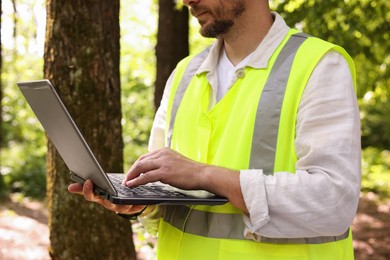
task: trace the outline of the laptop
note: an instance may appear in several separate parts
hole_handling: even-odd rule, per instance
[[[57,149],[70,171],[70,176],[73,181],[83,184],[85,180],[91,179],[94,184],[94,192],[104,198],[115,204],[138,205],[152,205],[156,204],[173,205],[222,205],[229,201],[225,198],[203,191],[184,191],[162,183],[151,183],[132,188],[121,185],[122,179],[126,176],[122,173],[106,173],[102,168],[86,142],[80,131],[49,80],[36,80],[38,81],[18,82],[17,84],[28,103],[42,125],[47,135]]]

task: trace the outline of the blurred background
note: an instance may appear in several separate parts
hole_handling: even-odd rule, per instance
[[[342,46],[350,53],[355,62],[357,70],[357,93],[361,112],[362,134],[362,200],[361,209],[370,211],[369,218],[361,221],[371,222],[380,221],[380,229],[385,231],[381,238],[375,240],[375,231],[367,237],[357,235],[355,247],[362,252],[361,259],[372,256],[377,252],[376,259],[390,259],[389,246],[379,244],[389,240],[390,232],[386,216],[390,217],[388,209],[390,193],[390,0],[328,0],[324,1],[304,0],[275,0],[270,3],[286,20],[289,25]],[[42,0],[1,0],[1,108],[0,197],[3,211],[13,207],[8,203],[22,203],[27,200],[41,203],[40,210],[46,206],[46,165],[47,141],[43,130],[16,86],[16,82],[25,80],[40,79],[44,77],[43,73],[46,18],[46,2]],[[125,171],[142,154],[147,151],[147,143],[156,105],[156,83],[159,73],[156,69],[158,58],[158,31],[162,29],[158,19],[163,15],[162,5],[172,1],[171,6],[178,10],[183,7],[172,0],[122,0],[120,6],[120,76],[122,112],[123,166]],[[187,24],[189,29],[188,38],[189,53],[196,53],[212,42],[199,36],[197,22],[190,17]],[[146,239],[146,244],[153,249],[155,241]],[[366,230],[362,227],[358,230],[362,235]],[[145,237],[141,233],[140,240],[145,241]],[[171,45],[177,44],[172,40]]]

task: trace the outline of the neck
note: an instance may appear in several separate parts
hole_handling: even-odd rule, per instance
[[[271,27],[273,22],[273,18],[269,9],[267,1],[251,1],[255,4],[248,4],[246,11],[236,20],[232,28],[220,38],[223,40],[226,53],[233,65],[239,64],[240,62],[257,48],[268,32]]]

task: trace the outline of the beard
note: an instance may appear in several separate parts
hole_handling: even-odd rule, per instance
[[[200,33],[201,35],[207,38],[217,38],[222,35],[229,31],[229,29],[233,26],[234,22],[233,20],[214,20],[212,24],[202,27],[201,26]]]
[[[226,0],[222,0],[220,5],[217,9],[213,10],[204,7],[200,7],[196,6],[191,9],[191,14],[195,16],[203,12],[208,12],[214,18],[211,22],[207,24],[208,23],[201,24],[200,34],[205,37],[210,38],[217,38],[223,35],[228,32],[235,22],[235,19],[242,15],[242,13],[246,10],[246,6],[243,0],[232,0],[230,6],[223,6],[226,4],[222,4],[222,1],[228,2]]]

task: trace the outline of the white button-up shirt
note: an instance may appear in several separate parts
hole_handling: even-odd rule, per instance
[[[243,197],[250,215],[242,215],[246,227],[244,235],[249,239],[259,240],[262,236],[278,238],[295,238],[339,235],[345,232],[351,224],[356,212],[360,190],[361,167],[360,142],[360,119],[357,101],[349,66],[343,56],[336,52],[329,52],[323,58],[312,73],[300,102],[297,118],[295,146],[298,158],[295,174],[284,172],[277,172],[272,176],[263,175],[262,169],[241,169],[240,174],[240,183]],[[255,51],[251,55],[244,66],[250,66],[256,68],[267,68],[270,57],[286,35],[289,29],[282,17],[274,13],[275,20],[271,29]],[[222,41],[216,41],[206,59],[200,67],[198,73],[208,71],[207,78],[213,89],[210,106],[214,105],[240,76],[241,66],[228,81],[228,87],[219,87],[218,66],[222,45]],[[171,76],[167,83],[160,107],[156,114],[149,142],[149,149],[152,150],[164,147],[167,105],[173,76]]]

